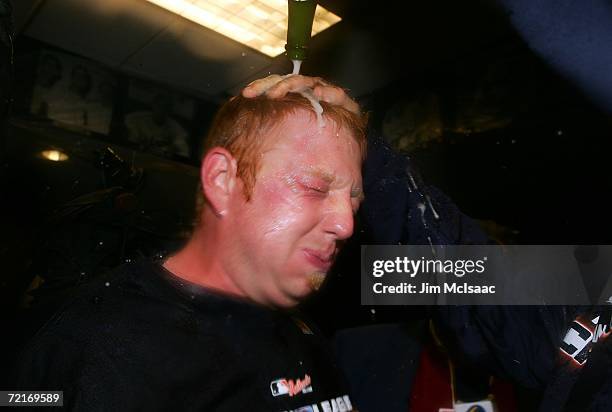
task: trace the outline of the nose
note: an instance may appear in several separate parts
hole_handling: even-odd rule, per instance
[[[343,240],[348,238],[353,234],[354,226],[354,218],[351,200],[350,196],[339,196],[330,200],[330,205],[325,220],[325,231],[333,235],[338,240]]]

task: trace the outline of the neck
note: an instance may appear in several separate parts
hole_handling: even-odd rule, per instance
[[[187,244],[177,253],[166,260],[163,265],[168,270],[176,276],[181,278],[189,282],[220,291],[222,293],[239,296],[244,296],[244,293],[240,290],[224,268],[222,256],[223,256],[224,245],[220,238],[214,229],[208,228],[200,225],[194,232]]]

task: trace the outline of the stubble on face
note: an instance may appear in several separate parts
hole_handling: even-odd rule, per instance
[[[326,274],[321,272],[313,272],[309,274],[308,279],[309,286],[311,290],[316,292],[320,289],[324,282],[326,277]]]

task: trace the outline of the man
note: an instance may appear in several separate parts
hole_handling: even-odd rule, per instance
[[[353,217],[362,201],[361,165],[365,150],[365,123],[362,117],[339,106],[322,103],[324,125],[318,122],[309,100],[295,93],[279,99],[235,97],[221,108],[211,128],[201,166],[201,207],[198,212],[199,220],[187,245],[164,262],[143,262],[123,267],[89,286],[59,312],[39,331],[18,361],[18,390],[63,390],[67,407],[79,410],[162,410],[269,411],[349,411],[353,406],[319,334],[289,310],[320,286],[340,247],[353,231]]]

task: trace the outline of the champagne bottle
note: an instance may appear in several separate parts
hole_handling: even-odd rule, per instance
[[[288,0],[288,21],[286,50],[288,58],[294,61],[302,61],[306,59],[308,46],[311,37],[312,27],[315,11],[317,4],[315,0]]]

